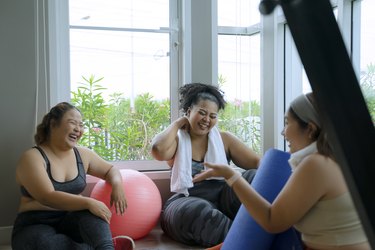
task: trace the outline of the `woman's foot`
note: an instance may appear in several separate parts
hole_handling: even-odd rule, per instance
[[[115,250],[131,250],[135,249],[135,244],[132,238],[128,236],[117,236],[113,238],[113,242]]]

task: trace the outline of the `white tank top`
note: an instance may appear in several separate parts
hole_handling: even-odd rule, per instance
[[[355,208],[349,192],[347,192],[333,199],[321,201],[314,205],[311,209],[295,226],[296,229],[301,232],[303,241],[307,243],[322,245],[335,246],[348,245],[366,242],[367,238]]]

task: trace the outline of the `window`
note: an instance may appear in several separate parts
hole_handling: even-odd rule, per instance
[[[348,50],[350,56],[352,60],[353,66],[356,71],[364,97],[366,101],[372,119],[375,125],[375,51],[373,45],[375,38],[375,32],[372,28],[375,24],[375,19],[372,13],[375,8],[375,2],[367,0],[358,0],[354,1],[348,0],[342,1],[330,1],[333,7],[333,11],[336,18]],[[311,91],[311,87],[303,67],[302,70],[290,70],[285,82],[286,90],[286,94],[291,93],[289,99],[294,95]],[[288,51],[286,48],[286,62],[285,67],[288,68],[302,67],[298,54],[295,53],[294,42],[289,46],[293,48]],[[286,38],[287,43],[292,41],[289,31],[287,29]],[[302,75],[302,86],[300,85],[301,73]]]
[[[111,161],[128,160],[151,160],[149,144],[153,136],[170,123],[170,88],[171,84],[170,55],[170,9],[169,0],[130,0],[126,1],[114,0],[103,1],[93,0],[73,0],[69,2],[70,24],[70,64],[72,101],[83,111],[86,130],[80,144],[90,147],[106,159]]]
[[[180,85],[194,80],[210,70],[218,77],[218,83],[225,93],[228,106],[220,117],[220,128],[233,132],[250,146],[260,153],[270,147],[285,149],[283,138],[280,134],[285,110],[291,100],[299,94],[310,91],[310,86],[281,10],[278,6],[272,15],[267,17],[261,16],[258,11],[259,0],[238,0],[232,1],[220,0],[207,2],[199,1],[146,0],[108,1],[88,0],[70,0],[71,88],[73,100],[86,101],[84,113],[91,122],[87,124],[90,130],[88,144],[109,160],[152,160],[149,154],[149,143],[155,133],[160,131],[178,116],[177,106],[178,102],[177,90]],[[374,87],[372,79],[374,53],[371,46],[374,39],[374,33],[370,30],[374,23],[371,12],[374,8],[372,0],[353,0],[331,1],[336,16],[360,79],[362,88],[369,86],[371,91],[364,91],[370,111],[373,112]],[[194,44],[202,42],[207,46],[216,42],[215,37],[201,37],[202,32],[210,32],[215,29],[193,33],[191,29],[200,29],[195,20],[203,20],[201,9],[217,8],[217,16],[213,15],[212,26],[217,25],[217,60],[212,56],[209,69],[199,70],[195,62],[202,63],[206,58],[198,58],[200,53],[194,50]],[[117,150],[116,153],[104,151],[104,148]],[[90,106],[88,100],[100,105]],[[81,88],[80,82],[86,84],[86,89]]]
[[[354,27],[358,29],[354,31],[353,37],[354,43],[354,48],[359,45],[359,53],[360,57],[359,61],[353,61],[359,65],[359,72],[357,72],[359,76],[361,88],[368,107],[369,112],[375,126],[375,51],[374,46],[375,36],[375,32],[373,28],[375,24],[375,18],[373,12],[375,9],[375,1],[366,0],[362,1],[356,1],[353,6],[355,15],[354,17],[357,21]],[[359,33],[359,40],[354,36]]]
[[[219,85],[224,92],[228,104],[218,125],[224,130],[230,131],[235,134],[250,147],[261,154],[260,113],[260,14],[258,10],[259,1],[237,0],[233,1],[219,0],[218,5],[218,61]]]
[[[152,160],[150,153],[150,142],[154,135],[169,125],[174,104],[171,99],[177,100],[177,88],[181,82],[181,72],[187,72],[178,65],[180,61],[173,53],[173,49],[180,41],[176,43],[170,42],[174,36],[179,34],[181,6],[174,1],[162,0],[157,1],[149,0],[107,1],[71,0],[69,8],[70,16],[70,47],[71,99],[83,111],[86,131],[81,143],[90,147],[106,159],[112,161],[133,160]],[[257,10],[257,1],[248,2],[241,0],[234,5],[221,1],[219,14],[221,26],[219,34],[219,62],[211,62],[220,66],[219,83],[226,94],[228,105],[220,123],[223,129],[228,130],[236,134],[251,147],[260,153],[260,45],[259,24],[260,16]],[[236,18],[239,10],[242,18]]]

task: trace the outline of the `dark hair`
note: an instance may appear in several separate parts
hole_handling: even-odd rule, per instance
[[[180,98],[180,110],[185,114],[191,106],[197,104],[201,100],[209,100],[215,102],[220,110],[225,108],[226,102],[224,99],[224,92],[218,88],[214,86],[201,83],[191,83],[183,86],[179,88]]]
[[[327,137],[327,133],[322,124],[321,127],[317,126],[317,130],[315,134],[313,135],[313,139],[317,141],[317,149],[319,153],[328,157],[334,158],[332,149],[328,141]],[[290,106],[288,111],[294,119],[296,119],[299,125],[302,129],[306,129],[308,125],[308,123],[304,122],[295,112]],[[312,104],[318,115],[320,118],[320,113],[316,104],[315,99],[312,92],[308,93],[306,96],[310,102]]]
[[[56,105],[43,117],[42,121],[37,127],[36,133],[34,137],[34,142],[35,140],[36,145],[40,145],[44,143],[49,139],[51,126],[55,126],[59,125],[65,113],[70,110],[75,109],[81,113],[80,110],[71,104],[66,102],[61,102]]]

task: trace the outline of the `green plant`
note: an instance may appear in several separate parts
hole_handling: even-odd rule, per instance
[[[80,109],[83,115],[84,125],[86,130],[80,141],[81,145],[91,148],[105,159],[110,161],[127,160],[147,160],[152,159],[150,152],[150,146],[152,138],[158,133],[166,128],[170,123],[170,103],[168,99],[162,100],[154,100],[153,96],[147,93],[136,96],[133,107],[129,98],[124,98],[122,93],[114,93],[110,95],[110,99],[107,104],[103,97],[103,92],[107,89],[101,85],[102,78],[95,78],[92,74],[89,78],[81,77],[84,81],[80,83],[76,91],[72,91],[72,103]],[[237,100],[234,102],[229,102],[226,109],[220,115],[221,118],[219,124],[221,129],[234,133],[257,152],[260,152],[260,125],[259,116],[260,108],[258,102],[243,102]],[[226,81],[224,77],[220,77],[222,84]]]
[[[151,95],[147,93],[136,97],[134,103],[134,107],[131,107],[130,100],[125,98],[119,93],[113,93],[110,97],[110,101],[106,104],[102,95],[105,88],[100,84],[103,78],[96,79],[93,75],[88,78],[82,77],[84,81],[80,83],[76,91],[72,91],[72,103],[78,107],[82,112],[84,125],[86,130],[80,141],[81,145],[91,148],[105,159],[113,161],[120,160],[132,160],[151,159],[150,150],[150,143],[155,134],[159,132],[169,124],[170,109],[168,100],[155,101]]]
[[[107,151],[103,150],[106,143],[106,138],[102,136],[106,126],[106,120],[107,106],[102,96],[102,91],[107,88],[102,87],[99,83],[103,78],[96,79],[92,74],[89,78],[82,77],[84,81],[80,83],[77,92],[72,91],[72,97],[71,101],[82,111],[83,117],[84,126],[86,130],[81,140],[81,144],[91,148],[101,155],[105,155]]]
[[[129,99],[122,98],[120,94],[113,94],[109,107],[108,118],[108,126],[110,133],[110,141],[111,147],[115,149],[113,153],[116,160],[123,159],[136,160],[147,159],[151,159],[150,153],[150,142],[154,136],[169,124],[169,101],[155,101],[151,95],[147,93],[142,95],[137,96],[134,102],[135,103],[134,108],[131,107]]]
[[[362,72],[361,71],[360,84],[361,88],[370,114],[372,118],[373,123],[375,124],[375,66],[373,63],[369,63],[371,64],[367,65],[367,70]]]
[[[221,130],[228,131],[234,134],[257,153],[261,154],[261,145],[260,122],[260,104],[255,101],[247,102],[243,102],[239,100],[236,100],[232,102],[228,102],[225,109],[221,111],[219,116],[220,118],[219,125],[218,125]]]

